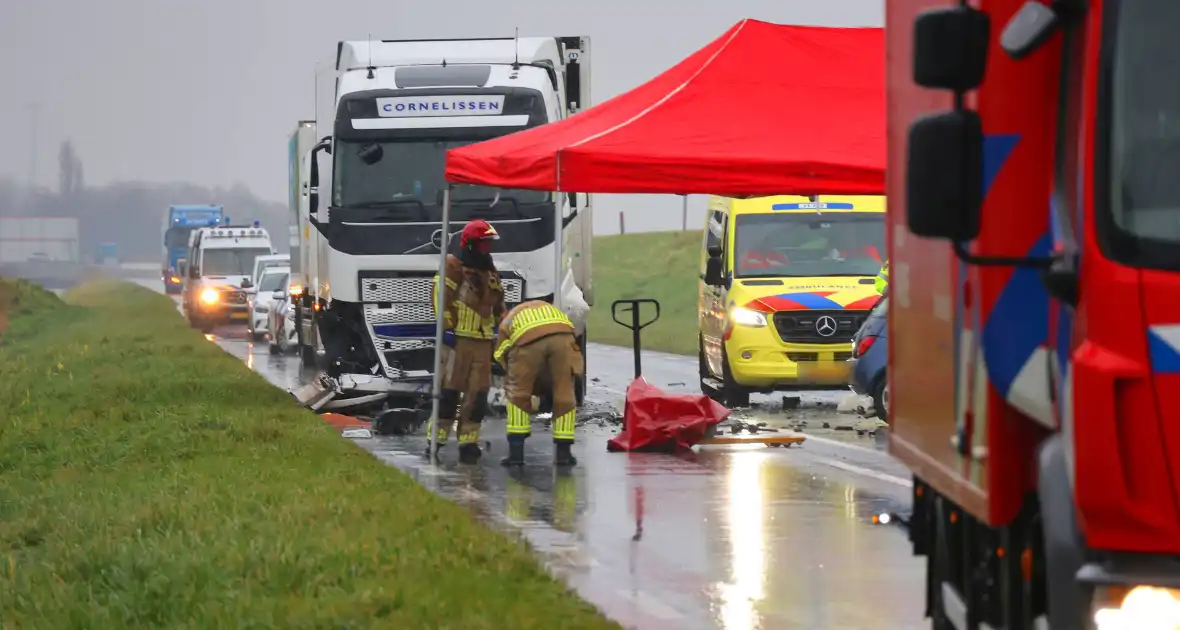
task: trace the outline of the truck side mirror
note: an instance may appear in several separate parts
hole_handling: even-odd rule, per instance
[[[310,160],[309,169],[308,193],[309,199],[309,218],[314,223],[318,222],[319,199],[318,188],[320,182],[318,160],[317,155],[321,151],[331,154],[331,136],[325,136],[311,151],[308,158]]]
[[[984,78],[990,31],[990,20],[987,14],[968,6],[932,10],[923,12],[915,19],[913,32],[912,69],[914,82],[923,87],[963,92],[977,88]]]
[[[240,287],[243,289],[249,289],[254,287],[254,285],[250,278],[245,278],[241,283]]]
[[[200,279],[200,272],[199,267],[193,266],[188,268],[188,277],[192,279]]]
[[[184,275],[186,271],[187,264],[184,259],[180,259],[177,264],[177,271],[179,275]]]
[[[1000,37],[1001,48],[1014,60],[1019,60],[1035,51],[1049,39],[1059,28],[1062,18],[1054,8],[1035,0],[1027,0],[1005,25]]]
[[[957,110],[924,116],[915,121],[910,127],[907,150],[906,181],[907,221],[910,231],[919,236],[963,242],[976,238],[980,231],[983,165],[982,155],[983,137],[981,121],[978,113],[968,110]]]
[[[707,255],[704,280],[707,286],[724,286],[725,283],[722,271],[721,247],[715,245],[707,246]]]

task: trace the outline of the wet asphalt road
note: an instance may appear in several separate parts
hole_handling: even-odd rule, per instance
[[[440,466],[426,462],[426,437],[355,439],[356,444],[418,479],[423,485],[465,506],[487,523],[524,535],[551,568],[582,595],[625,626],[646,629],[903,629],[929,627],[923,620],[924,564],[912,555],[902,529],[872,524],[872,516],[887,511],[906,511],[910,490],[907,471],[884,453],[882,438],[824,427],[865,423],[834,411],[844,392],[803,393],[799,409],[783,412],[779,397],[755,396],[753,409],[735,412],[742,420],[764,422],[773,427],[801,427],[809,440],[800,446],[774,449],[759,446],[703,447],[688,455],[607,453],[605,443],[617,430],[613,422],[592,419],[581,424],[575,452],[580,464],[567,473],[552,470],[552,445],[543,422],[535,423],[524,470],[510,472],[497,465],[506,448],[502,416],[484,422],[485,457],[479,466],[459,466],[454,441],[444,449]],[[265,343],[249,343],[243,327],[216,330],[209,338],[281,388],[290,389],[315,374],[301,370],[297,357],[270,355]],[[594,379],[587,396],[590,411],[619,407],[633,370],[631,350],[590,344],[588,370]],[[659,353],[644,353],[643,370],[648,381],[669,391],[695,391],[696,359]]]

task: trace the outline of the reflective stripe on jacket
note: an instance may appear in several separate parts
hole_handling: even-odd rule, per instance
[[[444,328],[454,332],[456,336],[487,340],[494,338],[496,320],[504,310],[503,293],[498,271],[466,268],[455,255],[447,255],[445,285],[439,297],[439,278],[436,274],[432,286],[432,300],[436,309],[444,312]]]
[[[889,262],[887,259],[881,268],[875,280],[875,285],[876,291],[880,294],[884,292],[884,290],[888,283],[889,279]]]
[[[495,360],[503,364],[505,360],[505,356],[512,347],[526,344],[536,339],[558,333],[575,333],[575,327],[568,317],[560,310],[547,302],[536,300],[530,300],[520,304],[509,311],[499,326],[498,345],[494,355]]]

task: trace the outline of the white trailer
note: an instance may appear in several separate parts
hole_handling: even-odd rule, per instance
[[[531,37],[465,40],[393,40],[340,42],[337,47],[334,81],[318,81],[316,128],[322,137],[302,163],[298,181],[306,181],[307,223],[319,242],[301,236],[300,247],[314,247],[317,279],[299,310],[318,330],[331,376],[357,383],[376,390],[429,393],[434,361],[435,315],[429,296],[440,253],[446,151],[569,117],[590,105],[589,44],[588,37]],[[575,318],[581,342],[585,341],[585,312],[593,301],[591,245],[593,222],[591,196],[465,186],[451,192],[451,236],[456,235],[469,220],[489,220],[502,236],[494,252],[509,306],[527,299],[544,299],[585,306]],[[556,234],[561,234],[562,265],[555,266]]]
[[[79,232],[79,224],[77,218],[59,217],[2,217],[0,221],[0,263],[52,262],[59,263],[80,263]]]
[[[303,318],[304,313],[311,313],[314,305],[318,303],[320,286],[317,255],[321,237],[320,232],[311,226],[309,214],[309,190],[307,161],[316,142],[316,125],[314,120],[299,121],[289,140],[289,208],[290,288],[295,304],[295,327],[297,335],[297,345],[304,365],[314,366],[318,349],[322,348],[312,316]]]

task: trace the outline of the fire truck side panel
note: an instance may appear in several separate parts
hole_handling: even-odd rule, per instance
[[[953,319],[954,279],[957,269],[951,248],[942,241],[911,236],[906,226],[906,198],[905,169],[894,166],[887,171],[887,187],[890,211],[886,220],[890,262],[889,371],[891,394],[891,451],[920,477],[960,503],[982,511],[984,495],[961,474],[961,463],[950,442],[955,430],[954,416],[955,363]],[[891,0],[887,4],[886,25],[888,162],[893,165],[905,165],[909,124],[918,116],[951,108],[953,100],[948,93],[919,87],[912,82],[912,44],[914,20],[919,12],[942,5],[932,0]]]
[[[891,281],[898,296],[891,300],[891,388],[893,411],[892,451],[937,491],[991,526],[1006,523],[1016,515],[1035,482],[1035,446],[1054,424],[1050,396],[1049,299],[1036,270],[999,266],[967,266],[955,258],[948,243],[921,240],[905,233],[904,203],[894,202],[892,241]],[[1059,43],[1055,41],[1021,63],[1009,59],[995,42],[998,32],[1021,4],[1021,0],[985,0],[979,8],[990,15],[993,33],[984,85],[967,99],[967,106],[981,114],[984,129],[983,230],[971,247],[976,254],[996,256],[1044,256],[1049,250],[1048,216],[1057,100]],[[913,119],[927,110],[914,96],[902,96],[903,91],[926,92],[911,83],[912,58],[893,51],[908,50],[913,20],[921,10],[945,7],[941,2],[894,2],[889,3],[890,76],[892,164],[905,163],[896,150]],[[903,169],[892,169],[889,193],[893,201],[904,187]],[[938,382],[936,373],[954,374],[953,383]]]
[[[1051,397],[1050,299],[1037,269],[1006,266],[961,266],[969,277],[956,310],[963,312],[964,330],[974,330],[979,345],[970,351],[960,342],[960,352],[971,352],[987,378],[986,400],[959,401],[960,422],[973,415],[975,444],[981,437],[986,443],[988,512],[975,516],[994,526],[1011,522],[1036,484],[1036,446],[1056,426]],[[997,45],[998,33],[1023,3],[1018,0],[989,0],[980,7],[991,16],[993,36],[985,79],[974,104],[983,121],[984,141],[983,154],[984,227],[973,248],[978,253],[991,256],[1046,257],[1051,249],[1048,203],[1051,196],[1060,72],[1060,37],[1028,58],[1016,62]]]

